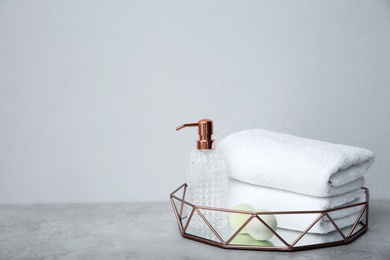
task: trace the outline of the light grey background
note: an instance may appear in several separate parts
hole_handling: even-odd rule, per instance
[[[185,181],[185,156],[195,146],[196,128],[175,132],[174,128],[180,124],[208,117],[214,120],[217,140],[241,129],[262,128],[310,138],[368,148],[376,152],[377,160],[366,177],[373,199],[390,199],[390,137],[390,1],[352,1],[262,1],[256,0],[186,1],[178,0],[126,1],[58,0],[24,1],[0,1],[0,204],[22,203],[99,202],[134,201],[167,201],[169,193]]]

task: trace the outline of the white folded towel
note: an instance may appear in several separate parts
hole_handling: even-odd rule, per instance
[[[339,241],[343,241],[345,239],[336,231],[325,234],[317,234],[309,233],[305,234],[295,246],[300,246],[318,244],[333,242]],[[302,232],[299,232],[290,230],[282,229],[278,229],[277,231],[280,236],[288,243],[292,243],[299,237]],[[273,242],[275,246],[279,245],[282,246],[284,245],[280,243],[276,237],[273,237],[269,240]],[[349,227],[340,230],[345,234],[345,235],[349,233],[350,229]]]
[[[307,139],[260,129],[252,129],[239,132],[231,135],[222,140],[219,145],[219,149],[224,153],[229,167],[229,175],[233,178],[245,182],[320,197],[327,197],[342,194],[356,189],[364,185],[364,178],[362,178],[374,161],[374,155],[371,151],[361,148]]]
[[[263,209],[269,211],[322,211],[332,209],[343,206],[363,202],[366,198],[365,190],[361,189],[354,190],[344,194],[325,198],[309,196],[291,192],[249,184],[229,178],[229,207],[232,208],[238,204],[245,203],[252,205],[256,210]],[[291,230],[303,231],[319,216],[319,212],[315,214],[290,214],[286,215],[282,214],[276,216],[278,223],[278,227]],[[357,206],[340,210],[334,211],[329,214],[336,223],[340,229],[354,224],[363,206]],[[323,234],[336,230],[327,217],[323,217],[309,232]]]

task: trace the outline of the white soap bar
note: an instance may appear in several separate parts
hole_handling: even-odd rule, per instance
[[[229,223],[231,227],[234,231],[237,231],[251,216],[250,214],[234,213],[230,213],[229,216]],[[245,211],[254,212],[254,207],[248,204],[243,203],[237,205],[232,209],[236,210],[240,210]],[[239,233],[242,234],[247,233],[247,227],[246,225]]]
[[[247,224],[246,229],[246,230],[250,236],[257,240],[263,241],[267,240],[273,236],[273,233],[260,221],[256,218],[254,218]],[[277,221],[275,216],[273,215],[263,215],[259,214],[258,216],[270,227],[275,231],[277,227]],[[265,210],[257,210],[257,212],[268,212]]]

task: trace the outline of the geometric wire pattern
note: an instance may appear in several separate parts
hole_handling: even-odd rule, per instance
[[[330,210],[296,211],[260,212],[253,212],[238,210],[218,208],[208,207],[200,205],[195,205],[186,201],[185,198],[187,188],[187,184],[183,184],[170,194],[170,199],[180,232],[183,237],[189,239],[215,246],[228,249],[245,249],[256,250],[279,251],[294,251],[336,246],[349,244],[365,233],[368,228],[369,192],[368,188],[364,188],[366,195],[366,200],[363,202],[341,207],[334,208]],[[266,222],[262,220],[261,216],[266,214],[281,215],[314,214],[318,214],[318,217],[313,221],[292,241],[287,242],[282,234],[268,226]],[[265,245],[237,244],[232,242],[253,218],[259,220],[277,239],[281,246]],[[231,213],[248,214],[248,219],[232,234],[224,239],[220,233],[212,225],[206,218],[202,212],[206,210],[213,211],[219,211],[227,213]],[[300,244],[299,242],[303,240],[308,233],[321,219],[328,219],[335,229],[339,234],[341,239],[336,241],[310,244]],[[336,222],[331,216],[332,213],[354,207],[362,207],[356,219],[350,229],[346,231],[340,229]],[[191,224],[191,220],[196,215],[201,218],[208,229],[216,237],[215,241],[199,235],[192,234],[188,231]],[[185,207],[190,208],[190,215],[184,217],[183,211]]]

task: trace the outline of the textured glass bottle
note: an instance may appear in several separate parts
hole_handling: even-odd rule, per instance
[[[215,149],[215,143],[212,139],[213,129],[213,121],[208,119],[198,120],[198,123],[184,124],[175,129],[179,130],[184,127],[193,126],[198,126],[199,132],[199,139],[197,142],[197,149],[190,153],[187,159],[187,186],[186,200],[195,205],[219,208],[226,208],[227,204],[228,189],[227,176],[227,165],[221,153]],[[222,212],[213,210],[207,210],[199,209],[201,213],[214,228],[218,230],[224,229],[227,225],[228,220],[226,215]],[[209,229],[201,217],[197,216],[192,218],[189,227],[196,229]]]
[[[208,150],[195,150],[189,154],[187,161],[187,170],[188,200],[195,205],[199,205],[220,208],[226,208],[227,204],[227,198],[228,194],[227,187],[227,167],[222,155],[219,151],[210,149]],[[201,210],[201,212],[214,228],[221,231],[227,224],[227,219],[222,212],[206,210]],[[205,227],[204,221],[200,218],[194,218],[194,222],[191,221],[191,227],[196,228],[200,228]]]

